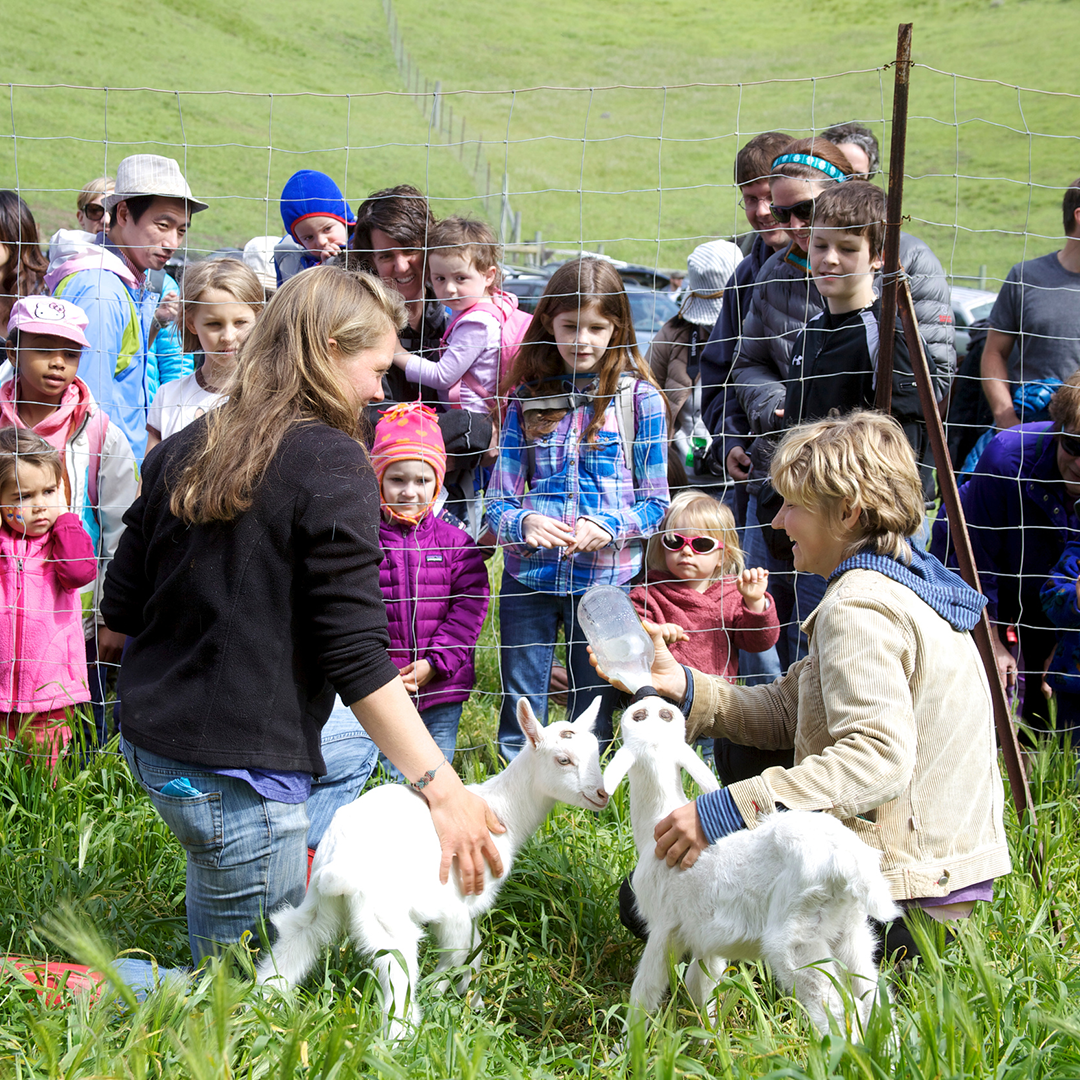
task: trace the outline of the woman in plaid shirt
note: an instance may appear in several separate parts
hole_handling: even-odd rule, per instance
[[[668,503],[667,464],[668,428],[665,401],[636,347],[629,303],[617,271],[604,260],[585,258],[565,264],[551,277],[517,356],[509,384],[517,387],[510,400],[497,463],[487,489],[487,522],[506,554],[500,600],[502,701],[499,736],[500,750],[509,760],[521,749],[522,737],[513,714],[519,697],[528,697],[537,715],[546,723],[547,695],[558,625],[564,626],[570,682],[569,716],[575,719],[598,693],[604,698],[596,732],[603,746],[611,739],[613,706],[619,694],[593,673],[576,616],[576,598],[594,583],[626,587],[642,565],[643,540],[658,528]]]

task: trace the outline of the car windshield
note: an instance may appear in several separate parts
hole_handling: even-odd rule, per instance
[[[970,309],[970,314],[972,322],[988,318],[994,306],[994,301],[987,302],[974,306]]]
[[[645,292],[629,291],[628,296],[630,303],[635,330],[637,334],[658,332],[665,322],[678,314],[678,305],[669,297],[661,293],[649,291]]]

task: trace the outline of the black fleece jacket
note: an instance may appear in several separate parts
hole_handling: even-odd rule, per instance
[[[164,442],[147,456],[143,472],[143,493],[124,516],[126,528],[106,577],[102,611],[108,627],[130,636],[119,679],[123,737],[135,745],[178,760],[209,766],[326,773],[320,750],[320,731],[332,708],[334,691],[353,704],[398,676],[389,657],[385,609],[379,585],[378,488],[364,449],[342,432],[317,422],[299,422],[290,429],[257,489],[252,507],[231,522],[188,527],[168,510],[169,491],[189,451],[203,435],[203,422],[197,422]]]
[[[878,297],[869,307],[833,316],[827,307],[810,320],[798,340],[790,364],[786,385],[784,426],[825,418],[835,408],[842,415],[854,409],[874,408],[875,399],[881,301]],[[894,332],[893,384],[891,413],[902,426],[920,464],[925,489],[931,495],[933,490],[928,464],[929,443],[902,323],[897,316]],[[932,354],[926,351],[932,380],[937,373]]]

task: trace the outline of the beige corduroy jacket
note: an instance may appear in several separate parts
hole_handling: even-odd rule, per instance
[[[809,655],[772,684],[746,688],[694,671],[694,697],[688,720],[688,740],[703,735],[726,736],[734,741],[766,749],[795,748],[795,766],[789,769],[774,767],[729,789],[750,829],[779,802],[789,808],[830,811],[883,855],[882,868],[896,899],[940,897],[967,886],[1008,873],[1011,867],[1003,823],[1004,790],[999,770],[989,687],[971,634],[956,631],[910,589],[873,570],[850,570],[829,587],[823,600],[803,626],[810,640]]]

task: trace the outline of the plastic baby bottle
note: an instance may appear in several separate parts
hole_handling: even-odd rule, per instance
[[[594,585],[582,595],[578,605],[578,619],[602,671],[610,678],[622,683],[632,692],[636,693],[651,682],[651,667],[656,654],[653,643],[643,626],[628,595],[620,589],[610,585]]]

